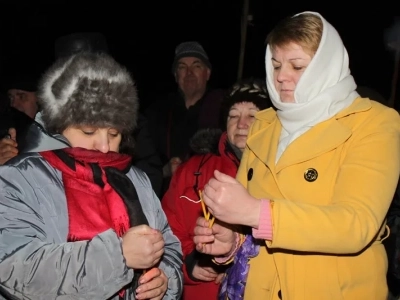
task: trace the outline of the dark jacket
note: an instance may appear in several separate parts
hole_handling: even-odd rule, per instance
[[[167,164],[171,158],[178,157],[183,161],[189,157],[191,152],[189,145],[189,141],[199,129],[208,128],[220,128],[219,120],[221,102],[223,97],[223,90],[210,90],[194,105],[187,109],[183,98],[180,93],[176,93],[169,95],[166,99],[162,99],[153,103],[144,113],[148,119],[150,131],[163,165]],[[163,185],[161,195],[165,194],[170,182],[170,177],[163,178]]]
[[[15,128],[17,132],[17,143],[22,146],[23,146],[26,134],[29,127],[33,122],[34,120],[28,116],[24,113],[10,106],[6,106],[2,110],[0,114],[0,139],[4,137],[8,132],[9,128]]]
[[[208,92],[194,105],[187,109],[183,98],[180,93],[174,93],[169,95],[166,99],[162,99],[153,103],[144,113],[149,122],[149,127],[157,149],[160,155],[163,164],[165,164],[173,157],[179,157],[183,160],[187,157],[190,150],[189,141],[198,130],[204,128],[219,128],[219,119],[220,105],[223,95],[223,90],[213,90]]]
[[[133,156],[133,165],[141,169],[146,173],[150,180],[154,191],[159,198],[161,197],[163,178],[162,169],[163,165],[160,158],[151,135],[150,130],[150,125],[148,121],[144,115],[139,113],[138,118],[137,127],[134,133],[135,145]]]

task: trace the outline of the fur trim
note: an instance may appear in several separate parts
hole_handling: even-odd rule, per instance
[[[67,58],[61,58],[54,63],[43,76],[39,84],[38,97],[42,110],[43,121],[46,128],[50,133],[60,133],[68,127],[76,125],[84,125],[100,127],[116,127],[121,133],[130,134],[135,128],[139,105],[136,88],[133,80],[127,70],[108,55],[103,53],[87,53],[83,52]]]
[[[201,129],[196,132],[193,136],[190,141],[190,147],[194,154],[204,154],[211,153],[218,154],[218,148],[219,142],[222,132],[220,129]]]

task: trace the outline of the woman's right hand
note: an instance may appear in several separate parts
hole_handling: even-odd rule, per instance
[[[148,269],[156,265],[160,260],[164,252],[164,240],[161,232],[146,225],[141,225],[132,227],[126,232],[122,238],[122,246],[123,254],[125,258],[127,266],[134,269]]]
[[[225,256],[231,253],[235,247],[236,241],[236,234],[233,230],[223,223],[219,222],[218,220],[213,224],[212,228],[209,228],[209,222],[203,217],[199,217],[196,222],[196,225],[194,229],[194,236],[193,240],[196,246],[196,250],[203,253],[215,256]]]

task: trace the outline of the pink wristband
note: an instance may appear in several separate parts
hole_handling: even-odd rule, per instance
[[[271,215],[272,213],[271,208],[271,204],[270,200],[266,199],[261,199],[260,208],[259,224],[258,229],[253,228],[252,230],[252,234],[254,238],[258,239],[262,239],[272,241],[273,233],[272,223],[272,219]]]
[[[240,237],[238,233],[235,233],[236,236],[235,245],[234,249],[226,256],[222,257],[216,257],[215,256],[214,261],[219,264],[224,264],[230,260],[234,257],[239,247],[240,243]]]

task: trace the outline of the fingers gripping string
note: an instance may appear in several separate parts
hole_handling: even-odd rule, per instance
[[[206,206],[203,199],[202,195],[202,191],[199,191],[199,196],[202,207],[204,217],[208,222],[209,220],[209,228],[212,228],[213,224],[215,220],[215,217],[211,215]],[[211,221],[210,219],[211,216]]]

